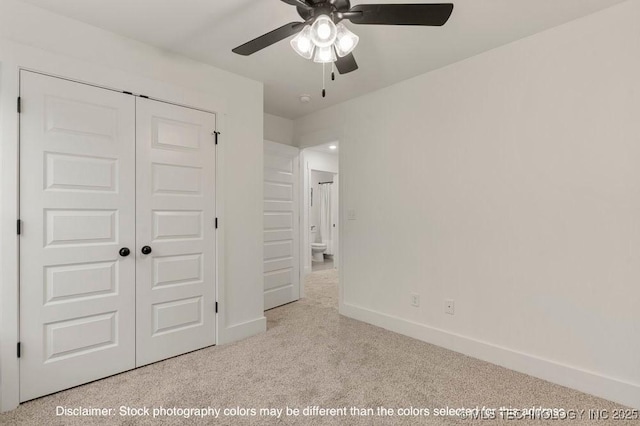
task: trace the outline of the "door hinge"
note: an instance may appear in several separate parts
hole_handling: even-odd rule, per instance
[[[215,229],[218,229],[218,219],[216,216],[215,221]]]
[[[22,223],[20,219],[18,219],[17,222],[17,235],[21,235],[22,226],[21,225]]]
[[[218,138],[221,133],[219,131],[215,131],[213,132],[215,139],[215,145],[218,145]]]
[[[215,313],[218,313],[218,303],[216,300],[215,305]]]
[[[21,358],[21,342],[18,342],[17,345],[17,358]]]
[[[21,112],[21,97],[18,97],[17,100],[17,111],[19,115]]]

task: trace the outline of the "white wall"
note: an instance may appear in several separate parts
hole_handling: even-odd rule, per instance
[[[13,0],[0,0],[0,124],[0,237],[0,411],[12,408],[17,402],[17,359],[15,353],[17,338],[17,237],[14,230],[17,217],[17,116],[15,108],[18,91],[18,67],[25,67],[97,84],[144,94],[156,98],[217,111],[222,134],[219,149],[218,183],[221,227],[218,237],[224,248],[219,266],[219,289],[218,342],[222,343],[266,330],[266,323],[263,313],[262,256],[263,99],[262,84],[145,45]]]
[[[264,139],[270,141],[288,145],[295,146],[293,135],[293,120],[288,119],[265,113],[264,116]]]
[[[314,170],[325,171],[333,173],[338,173],[339,167],[338,154],[331,154],[311,149],[305,149],[304,152],[304,158],[308,166],[308,170]]]
[[[342,221],[341,313],[477,357],[632,406],[640,407],[640,106],[640,1],[630,1],[599,13],[297,120],[294,134],[302,147],[331,137],[340,140],[341,219],[348,208],[356,210],[356,220]],[[443,314],[443,304],[446,298],[455,299],[455,316]],[[411,308],[409,296],[414,292],[421,295],[421,308]]]

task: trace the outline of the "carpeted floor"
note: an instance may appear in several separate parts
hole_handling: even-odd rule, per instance
[[[619,406],[606,401],[518,373],[338,315],[337,308],[337,270],[327,270],[310,274],[306,284],[306,298],[267,312],[268,332],[233,344],[205,349],[22,404],[18,409],[0,416],[0,425],[174,424],[437,424],[479,424],[478,420],[435,416],[433,409],[469,407],[539,407],[573,410],[606,409],[610,413]],[[280,418],[265,415],[225,417],[223,411],[219,417],[152,417],[154,408],[208,408],[297,408],[302,411],[298,416],[282,414]],[[377,415],[377,407],[414,409],[427,408],[431,410],[429,415],[401,417],[357,416],[303,416],[302,410],[308,406],[331,408],[349,407],[372,408]],[[149,416],[73,417],[56,416],[56,406],[112,408],[117,415],[120,406],[150,408]],[[558,422],[564,424],[609,424],[583,421]],[[514,424],[540,424],[540,421],[515,421]],[[620,420],[610,424],[621,425]]]

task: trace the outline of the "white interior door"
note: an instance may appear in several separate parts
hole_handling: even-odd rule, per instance
[[[133,368],[135,364],[135,305],[135,222],[134,164],[135,152],[135,105],[133,96],[24,71],[21,75],[22,112],[20,122],[20,208],[23,225],[20,243],[20,335],[22,351],[20,362],[20,400],[24,401]],[[123,257],[118,252],[126,246],[133,254]]]
[[[298,173],[299,165],[299,150],[294,147],[265,141],[264,148],[264,310],[269,309],[298,300],[300,296],[299,257],[299,177]]]
[[[214,114],[141,98],[136,98],[137,190],[136,254],[137,258],[136,339],[136,364],[139,366],[215,344],[215,275],[216,269],[215,242],[215,175],[216,153],[214,133],[217,119]],[[152,250],[149,254],[142,253],[145,246]]]

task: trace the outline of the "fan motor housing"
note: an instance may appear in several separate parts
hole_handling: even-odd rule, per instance
[[[322,15],[326,15],[330,16],[337,12],[347,12],[351,7],[349,0],[337,0],[333,1],[317,0],[306,1],[311,5],[312,2],[313,9],[304,9],[300,7],[296,8],[299,15],[306,21],[316,16]]]

